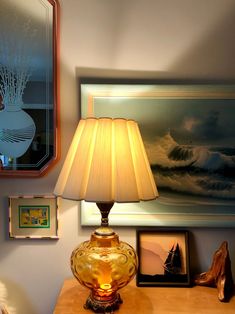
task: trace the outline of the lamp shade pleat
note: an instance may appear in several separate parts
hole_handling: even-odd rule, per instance
[[[139,200],[138,191],[136,180],[136,176],[132,158],[132,148],[130,144],[130,139],[128,133],[128,125],[127,120],[122,119],[118,119],[113,122],[114,126],[114,130],[113,143],[114,146],[113,151],[113,171],[114,193],[114,197],[117,202],[130,202],[135,200]]]
[[[138,190],[138,196],[140,200],[149,200],[154,198],[158,195],[155,182],[152,173],[146,153],[145,149],[140,132],[138,126],[136,122],[130,120],[128,124],[129,135],[131,148],[132,157],[132,161],[134,166],[135,172],[135,177]]]
[[[98,122],[98,120],[96,121],[97,127],[97,132],[94,136],[94,149],[90,161],[90,166],[88,182],[84,199],[95,202],[99,201],[108,202],[113,199],[112,192],[112,130],[112,125],[108,119],[103,119]]]
[[[137,123],[132,120],[104,118],[88,118],[80,120],[68,153],[55,188],[54,193],[65,198],[77,200],[84,200],[94,202],[132,202],[155,199],[158,195],[157,189],[155,183],[147,157]]]

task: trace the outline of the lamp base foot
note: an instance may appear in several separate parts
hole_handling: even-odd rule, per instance
[[[123,302],[121,298],[119,293],[116,293],[113,299],[106,301],[98,300],[93,297],[92,294],[90,294],[84,306],[85,309],[89,309],[96,313],[103,314],[113,314],[115,310],[119,309],[120,304],[124,303]]]

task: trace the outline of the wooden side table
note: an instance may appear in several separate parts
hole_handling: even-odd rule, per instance
[[[119,291],[123,300],[123,303],[115,313],[120,314],[191,314],[235,314],[235,296],[232,297],[228,303],[223,303],[218,300],[216,288],[212,288],[197,286],[191,288],[179,287],[181,288],[171,287],[136,287],[134,280],[127,286]],[[67,279],[65,281],[57,301],[53,314],[86,314],[93,313],[89,310],[85,310],[83,306],[89,294],[89,290],[83,287],[74,279]]]

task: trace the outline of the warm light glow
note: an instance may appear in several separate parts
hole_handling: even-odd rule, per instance
[[[137,123],[132,120],[104,118],[90,118],[80,120],[68,154],[55,188],[55,194],[64,198],[79,200],[84,200],[94,202],[132,202],[155,199],[158,195],[156,187],[146,154]]]
[[[100,288],[104,290],[108,290],[112,287],[111,286],[110,284],[102,284],[101,283]]]

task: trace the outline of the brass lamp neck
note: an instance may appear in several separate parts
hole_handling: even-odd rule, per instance
[[[101,215],[101,225],[97,230],[96,228],[95,234],[101,236],[107,236],[114,235],[114,231],[109,227],[108,216],[111,209],[114,203],[108,202],[98,202],[96,204],[100,211]]]
[[[100,211],[101,215],[101,227],[108,227],[109,225],[108,216],[110,211],[114,204],[113,202],[100,202],[96,203],[96,204]]]

